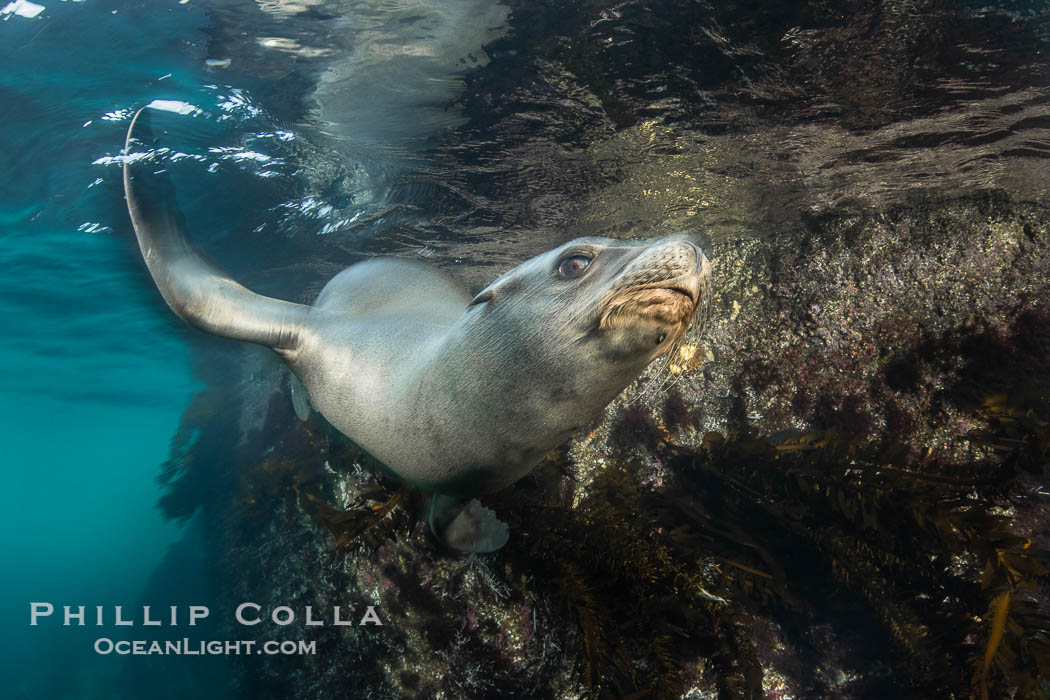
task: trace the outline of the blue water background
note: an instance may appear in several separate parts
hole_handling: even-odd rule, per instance
[[[0,113],[4,119],[0,139],[0,321],[6,341],[0,351],[0,422],[2,426],[4,487],[0,492],[2,627],[0,661],[8,698],[109,697],[124,658],[96,656],[90,647],[99,630],[27,625],[30,600],[75,605],[136,605],[148,578],[182,531],[154,508],[161,490],[155,480],[182,411],[198,386],[191,371],[185,329],[163,308],[134,249],[122,200],[118,157],[131,110],[153,99],[182,100],[219,115],[230,94],[210,76],[202,58],[204,12],[181,2],[50,2],[37,18],[6,15],[0,23]],[[185,590],[197,590],[193,571],[186,571]]]

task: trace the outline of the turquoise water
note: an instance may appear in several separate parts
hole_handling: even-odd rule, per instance
[[[138,253],[123,202],[120,153],[133,111],[149,103],[160,109],[153,122],[162,139],[154,156],[170,168],[195,239],[223,266],[250,283],[252,270],[274,268],[298,231],[316,235],[325,264],[347,265],[353,258],[323,246],[324,234],[357,221],[414,222],[421,217],[415,208],[383,210],[393,176],[411,163],[411,141],[427,142],[432,135],[462,120],[441,108],[427,113],[434,125],[415,115],[412,98],[400,97],[396,109],[372,101],[353,112],[354,123],[412,126],[392,150],[380,144],[355,165],[361,135],[351,145],[342,131],[332,137],[344,145],[329,156],[298,134],[297,91],[309,90],[307,78],[291,79],[283,67],[307,63],[279,52],[255,56],[259,41],[283,21],[239,0],[211,4],[206,10],[189,1],[44,0],[15,11],[0,9],[0,154],[0,319],[5,339],[0,360],[0,423],[3,427],[5,488],[0,490],[2,625],[0,671],[9,680],[3,696],[19,698],[230,697],[222,660],[127,658],[95,655],[92,646],[98,636],[118,636],[113,627],[63,627],[55,621],[64,605],[111,606],[209,604],[214,593],[198,522],[174,524],[156,506],[163,489],[157,480],[184,411],[205,378],[216,380],[210,358],[234,347],[214,344],[195,356],[193,346],[209,342],[170,313],[155,290]],[[298,293],[326,271],[267,278],[263,291]],[[60,611],[43,625],[29,626],[29,603],[50,602]],[[449,68],[435,59],[418,80],[434,86]],[[255,104],[256,88],[291,127]],[[382,31],[390,19],[380,12],[370,19]],[[214,34],[225,26],[239,28],[233,39]],[[301,183],[312,178],[323,194],[315,196]],[[428,104],[448,99],[442,94],[418,99]],[[301,164],[310,161],[317,172],[303,172]],[[209,59],[216,50],[233,60]],[[491,37],[483,30],[471,47]],[[371,223],[357,229],[370,236]]]
[[[222,98],[221,89],[209,88],[200,46],[203,12],[177,2],[143,4],[50,1],[35,19],[7,13],[0,22],[0,113],[4,118],[0,137],[0,321],[6,341],[0,351],[0,399],[5,485],[0,492],[3,634],[0,638],[0,666],[7,681],[6,698],[107,697],[124,659],[92,654],[93,630],[28,626],[28,603],[135,605],[152,571],[183,531],[154,508],[161,490],[155,481],[180,415],[198,386],[191,372],[186,332],[166,311],[144,280],[145,271],[133,248],[120,193],[119,167],[110,158],[119,153],[130,109],[158,96],[214,107]]]

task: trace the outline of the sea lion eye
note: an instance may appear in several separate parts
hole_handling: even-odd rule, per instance
[[[559,265],[558,270],[561,275],[567,278],[571,279],[579,277],[587,268],[590,265],[592,258],[581,254],[577,254],[563,260]]]

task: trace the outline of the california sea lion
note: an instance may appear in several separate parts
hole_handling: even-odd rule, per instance
[[[581,238],[544,253],[507,272],[474,297],[449,275],[423,264],[401,259],[378,259],[353,265],[329,280],[312,306],[278,300],[251,292],[205,260],[188,243],[167,176],[133,155],[137,129],[144,138],[149,129],[141,109],[129,128],[125,149],[124,184],[129,211],[145,262],[167,304],[186,322],[210,333],[265,345],[276,351],[306,389],[311,403],[329,422],[375,456],[399,477],[432,493],[430,527],[444,544],[462,551],[494,551],[507,542],[508,528],[474,498],[510,485],[531,470],[548,451],[562,443],[618,395],[654,359],[667,352],[686,331],[706,296],[711,266],[697,245],[677,237],[643,244],[600,238]]]

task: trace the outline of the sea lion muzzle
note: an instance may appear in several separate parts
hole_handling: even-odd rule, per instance
[[[640,319],[652,321],[667,326],[661,342],[669,338],[673,344],[691,325],[705,289],[704,281],[709,275],[709,263],[698,247],[690,242],[675,240],[652,249],[632,262],[617,279],[604,300],[599,327],[605,329]]]

